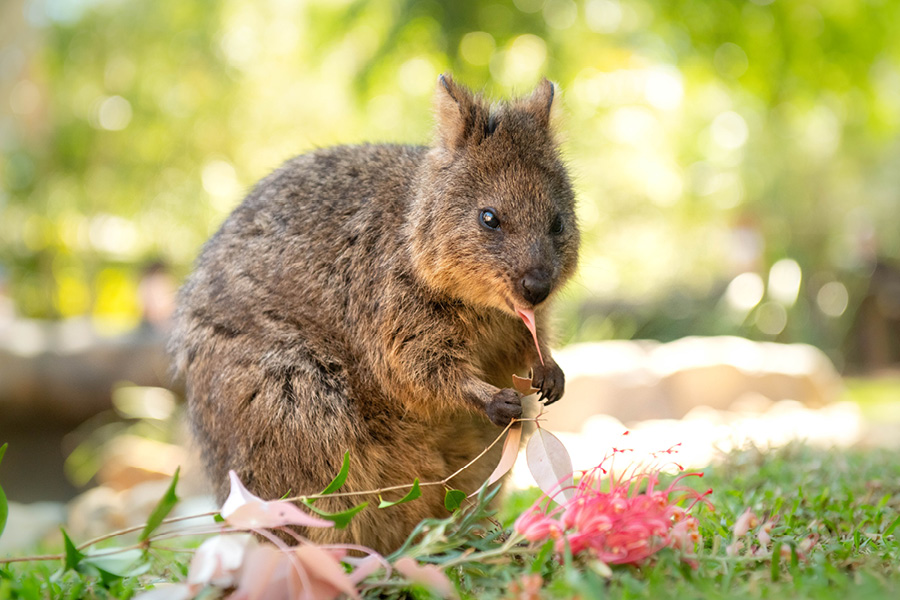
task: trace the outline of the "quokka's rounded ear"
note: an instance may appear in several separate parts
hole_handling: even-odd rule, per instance
[[[440,146],[450,149],[455,149],[464,145],[471,137],[482,118],[486,118],[485,111],[478,100],[466,87],[456,83],[449,74],[443,74],[438,77],[434,98],[434,108],[437,132],[437,142]]]
[[[549,127],[551,123],[552,115],[554,112],[554,101],[557,95],[557,85],[546,78],[542,78],[526,102],[530,111],[542,126]]]

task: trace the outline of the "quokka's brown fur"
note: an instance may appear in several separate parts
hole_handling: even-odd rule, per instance
[[[529,97],[492,105],[443,75],[435,89],[436,139],[432,147],[369,145],[323,149],[294,158],[257,185],[204,247],[194,271],[182,289],[170,348],[177,370],[185,379],[192,427],[220,501],[228,493],[228,470],[233,468],[251,491],[265,498],[318,493],[339,470],[345,450],[350,452],[350,474],[342,491],[360,491],[445,478],[482,451],[522,409],[519,395],[511,388],[511,375],[532,373],[545,401],[555,401],[563,392],[564,376],[552,358],[546,340],[547,300],[575,270],[579,237],[571,186],[550,128],[555,86],[545,79]],[[397,548],[422,518],[447,516],[440,486],[423,487],[421,499],[381,510],[371,506],[357,515],[346,530],[319,529],[302,532],[315,542],[356,542],[384,552]],[[498,460],[496,450],[452,480],[451,485],[470,493],[482,484]],[[544,366],[516,309],[534,309]],[[345,497],[320,500],[317,506],[336,512],[373,498]]]

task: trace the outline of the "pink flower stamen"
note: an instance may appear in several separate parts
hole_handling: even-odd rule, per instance
[[[665,547],[671,547],[681,552],[689,564],[697,564],[690,557],[702,541],[697,520],[689,514],[696,505],[701,504],[714,509],[708,498],[712,491],[699,492],[680,483],[684,478],[694,476],[702,477],[702,473],[684,473],[675,478],[665,489],[655,489],[659,484],[659,472],[626,469],[617,475],[612,464],[615,455],[627,450],[615,449],[600,465],[583,473],[570,500],[552,510],[543,497],[516,521],[515,530],[533,543],[553,539],[556,551],[562,555],[567,546],[573,555],[588,551],[599,559],[610,564],[634,563],[643,560]],[[676,445],[662,453],[671,454],[675,452]],[[685,508],[680,505],[689,499],[691,503]]]

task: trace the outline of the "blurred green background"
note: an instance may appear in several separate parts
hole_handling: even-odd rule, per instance
[[[436,2],[429,0],[231,0],[220,2],[108,0],[4,0],[0,5],[0,294],[6,297],[0,318],[87,319],[106,335],[129,331],[142,321],[141,280],[161,265],[180,281],[203,243],[252,185],[287,158],[315,147],[366,141],[429,143],[432,89],[443,70],[493,97],[527,92],[544,74],[562,86],[564,150],[576,180],[584,242],[580,272],[560,303],[562,341],[617,338],[673,339],[688,334],[738,334],[757,339],[810,342],[825,350],[840,368],[878,369],[897,362],[899,309],[900,107],[900,3],[889,0],[542,0]]]

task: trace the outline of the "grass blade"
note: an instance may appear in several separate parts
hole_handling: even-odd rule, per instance
[[[3,534],[8,517],[8,501],[2,486],[0,486],[0,537]],[[0,464],[2,460],[8,445],[8,443],[4,443],[0,448]]]

